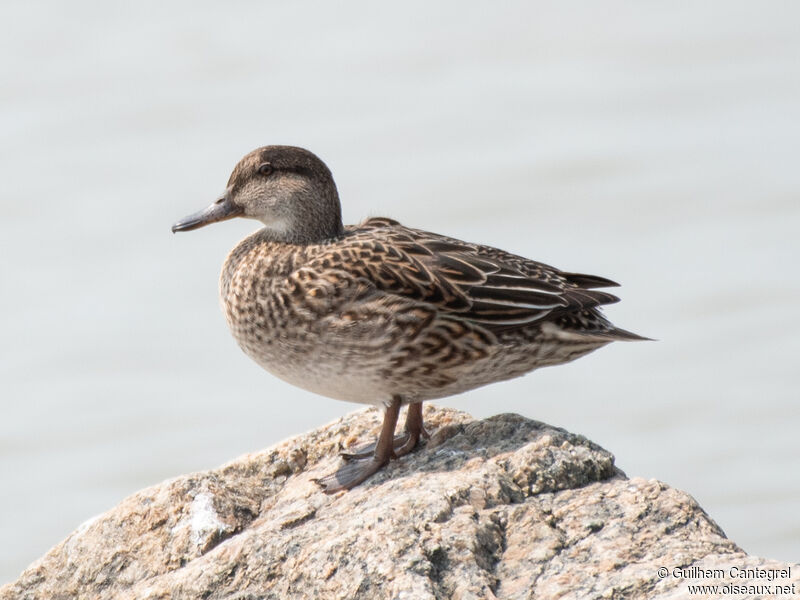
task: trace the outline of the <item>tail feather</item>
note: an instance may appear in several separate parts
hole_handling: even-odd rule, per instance
[[[656,341],[655,339],[639,335],[621,328],[613,327],[610,331],[605,332],[606,336],[618,341]]]
[[[617,327],[596,309],[591,309],[562,315],[553,321],[562,334],[574,339],[605,341],[655,341],[651,339]]]

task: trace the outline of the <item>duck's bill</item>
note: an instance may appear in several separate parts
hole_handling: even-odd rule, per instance
[[[172,232],[189,231],[217,222],[233,218],[242,214],[242,209],[231,202],[227,192],[207,208],[188,216],[176,223],[172,227]]]

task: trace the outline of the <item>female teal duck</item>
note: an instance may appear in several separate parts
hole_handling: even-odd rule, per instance
[[[522,375],[537,368],[571,361],[615,340],[647,339],[614,327],[597,308],[619,300],[614,295],[594,289],[618,285],[601,277],[567,272],[499,250],[407,227],[387,218],[371,218],[359,225],[343,227],[337,190],[328,167],[310,151],[290,146],[266,146],[249,153],[235,166],[224,194],[209,207],[173,225],[172,232],[185,231],[238,216],[260,220],[265,227],[241,241],[226,258],[220,280],[220,300],[229,327],[242,349],[267,371],[296,386],[337,399],[386,407],[381,434],[371,450],[346,456],[346,466],[318,481],[328,493],[353,488],[383,467],[390,459],[409,453],[425,435],[420,403]],[[402,404],[409,405],[404,435],[394,437],[399,411]]]

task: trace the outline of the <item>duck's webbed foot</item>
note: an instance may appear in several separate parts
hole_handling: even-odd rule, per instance
[[[389,462],[390,458],[388,457],[384,459],[375,456],[365,459],[355,460],[348,462],[334,473],[315,480],[316,483],[322,486],[324,492],[328,494],[334,493],[343,490],[349,490],[361,483],[377,472]]]
[[[364,445],[360,446],[351,451],[343,451],[339,453],[340,457],[347,461],[368,459],[373,456],[378,444],[377,441]],[[407,443],[409,436],[406,432],[393,438],[393,449],[395,452]]]
[[[323,487],[325,493],[333,493],[343,490],[348,490],[363,482],[387,464],[392,459],[409,453],[417,446],[420,439],[429,437],[423,426],[421,402],[409,405],[404,434],[395,437],[394,434],[402,400],[399,396],[395,396],[386,410],[381,432],[377,442],[358,449],[354,452],[340,454],[348,462],[336,472],[314,481]]]
[[[416,448],[420,439],[428,439],[430,436],[423,426],[422,408],[422,403],[413,403],[408,406],[404,433],[394,437],[393,442],[394,457],[400,457],[407,454]],[[355,460],[366,459],[372,457],[376,449],[378,441],[361,446],[351,451],[346,451],[340,452],[340,456],[345,460]]]

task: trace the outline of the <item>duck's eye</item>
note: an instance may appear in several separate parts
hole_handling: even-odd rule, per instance
[[[266,163],[266,162],[261,164],[258,168],[259,175],[260,174],[266,176],[270,175],[273,171],[273,167],[270,163]]]

